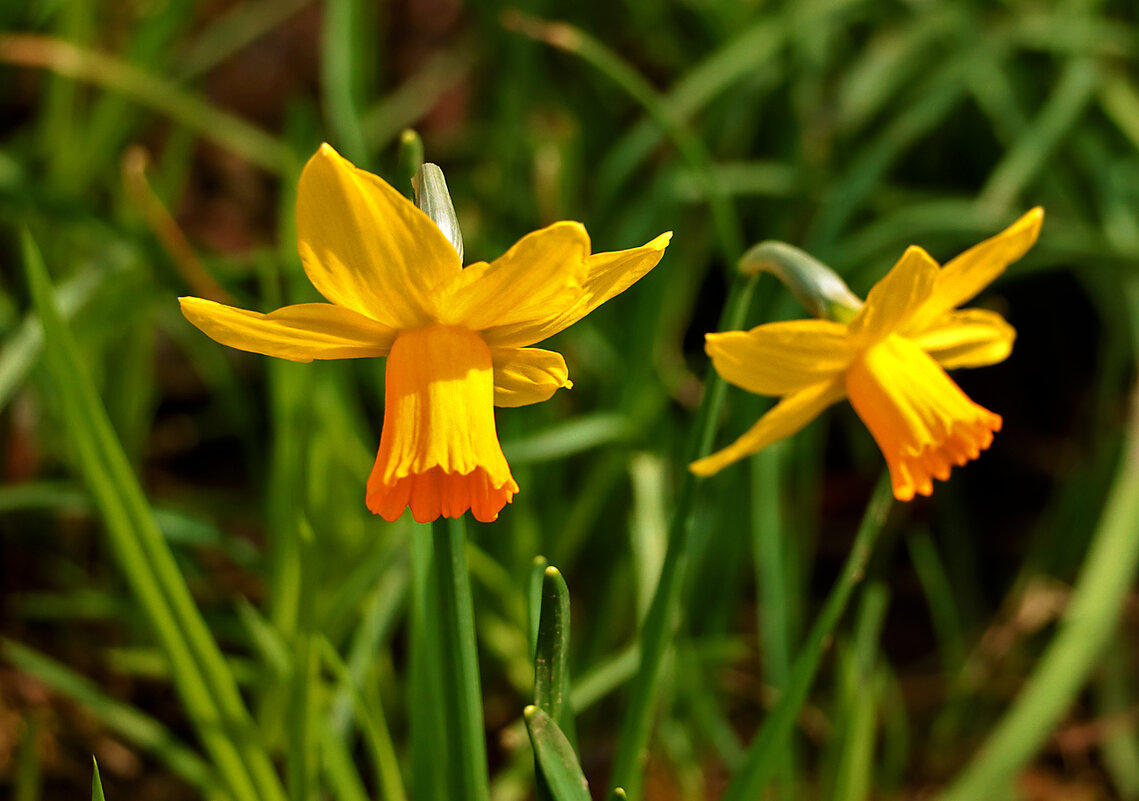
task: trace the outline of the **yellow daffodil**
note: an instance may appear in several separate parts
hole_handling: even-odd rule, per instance
[[[459,254],[432,219],[379,177],[354,167],[326,144],[308,162],[299,181],[297,206],[298,248],[308,278],[329,303],[300,303],[263,314],[192,297],[180,298],[185,318],[218,342],[243,350],[303,362],[319,359],[387,357],[384,419],[377,459],[366,485],[368,509],[394,522],[408,506],[417,522],[460,516],[469,508],[480,522],[492,521],[518,490],[497,438],[493,406],[524,406],[548,399],[559,388],[571,386],[563,357],[554,351],[526,347],[566,328],[634,283],[658,263],[672,234],[662,234],[644,246],[623,251],[591,254],[589,237],[580,222],[558,222],[522,238],[497,260],[463,266]]]
[[[752,329],[706,335],[706,349],[718,373],[728,382],[758,394],[780,396],[781,400],[735,443],[690,465],[694,473],[705,476],[796,432],[830,405],[847,396],[886,457],[895,497],[904,501],[932,492],[932,478],[946,480],[953,465],[963,465],[989,446],[1002,423],[1001,417],[970,400],[944,370],[988,365],[1003,361],[1010,353],[1016,331],[997,313],[980,309],[958,310],[958,306],[974,297],[1036,242],[1044,212],[1036,207],[999,234],[971,248],[941,267],[922,248],[911,245],[890,272],[870,290],[864,305],[848,314],[849,322],[816,319],[769,323]]]

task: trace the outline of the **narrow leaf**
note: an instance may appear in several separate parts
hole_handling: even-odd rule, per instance
[[[93,801],[105,801],[105,797],[101,782],[100,774],[97,762],[93,756],[92,761],[93,765],[92,790],[91,795]]]
[[[524,714],[527,728],[540,770],[555,801],[591,801],[588,784],[569,741],[551,717],[538,707],[533,705],[526,707]]]
[[[542,599],[535,657],[535,703],[555,721],[560,720],[568,689],[568,674],[566,666],[570,632],[570,605],[568,587],[559,570],[553,566],[545,568],[542,592]]]

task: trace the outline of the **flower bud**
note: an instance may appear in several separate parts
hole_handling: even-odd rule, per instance
[[[761,272],[769,272],[781,281],[812,316],[846,323],[852,320],[862,306],[862,302],[833,270],[802,250],[782,242],[766,241],[757,244],[747,251],[739,261],[739,269],[748,276]]]
[[[455,249],[462,262],[464,251],[463,238],[449,192],[441,169],[433,163],[424,163],[418,170],[412,180],[415,196],[415,204],[421,210],[434,222]]]

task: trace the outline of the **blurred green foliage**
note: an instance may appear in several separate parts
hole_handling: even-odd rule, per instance
[[[126,455],[116,491],[138,481],[138,519],[152,517],[253,715],[245,746],[276,761],[289,799],[441,798],[440,734],[421,722],[441,681],[437,654],[413,632],[430,621],[430,534],[406,519],[390,526],[366,512],[362,489],[377,444],[384,388],[381,362],[287,363],[225,350],[188,326],[174,298],[196,293],[263,310],[316,298],[296,258],[293,213],[298,168],[325,139],[358,164],[397,180],[399,132],[415,126],[451,188],[470,260],[496,257],[521,235],[557,219],[581,219],[599,251],[634,246],[669,228],[677,233],[662,264],[635,287],[556,339],[576,386],[541,405],[498,412],[499,434],[522,491],[494,526],[470,526],[472,574],[493,799],[526,798],[534,783],[522,709],[534,701],[535,555],[558,567],[572,591],[573,633],[568,658],[577,751],[596,798],[605,786],[637,662],[636,636],[654,592],[703,376],[702,334],[715,328],[739,252],[760,239],[782,239],[811,251],[862,293],[914,242],[944,261],[1037,204],[1048,210],[1041,242],[978,302],[1003,312],[1021,333],[1011,360],[959,379],[971,396],[1006,419],[992,449],[925,500],[895,511],[872,557],[775,772],[779,799],[900,797],[946,785],[970,759],[1048,648],[1112,487],[1131,488],[1136,458],[1123,450],[1139,303],[1139,13],[1132,0],[772,0],[553,4],[270,0],[109,4],[88,0],[0,3],[0,655],[0,781],[20,800],[85,795],[94,751],[111,798],[217,798],[216,753],[200,750],[152,621],[115,561],[105,503],[70,421],[77,391],[46,370],[44,338],[22,267],[19,229],[26,225],[43,253],[58,308],[110,419],[105,447]],[[682,594],[683,624],[655,694],[647,798],[716,798],[792,676],[792,665],[844,559],[882,463],[871,439],[849,410],[837,409],[788,442],[699,485]],[[1072,648],[1097,662],[1086,691],[1057,726],[1034,732],[1041,755],[1017,774],[1026,798],[1085,792],[1139,799],[1135,672],[1139,626],[1125,614],[1108,651]],[[802,315],[783,288],[761,278],[746,323]],[[717,441],[726,443],[756,419],[762,399],[730,390]],[[1102,525],[1121,565],[1139,529],[1122,500]]]

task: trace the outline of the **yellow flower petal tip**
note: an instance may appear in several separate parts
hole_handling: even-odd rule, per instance
[[[689,464],[689,470],[694,474],[701,477],[709,477],[719,472],[723,468],[716,465],[714,461],[709,457],[697,460]]]
[[[588,233],[580,223],[560,222],[524,237],[499,259],[463,267],[459,253],[428,215],[379,177],[356,167],[324,143],[303,168],[297,190],[297,248],[309,280],[328,302],[289,306],[264,314],[190,297],[178,299],[185,317],[217,342],[239,349],[301,362],[317,359],[387,357],[384,419],[376,462],[366,484],[366,507],[391,522],[409,509],[419,523],[471,512],[478,521],[491,522],[519,490],[497,440],[494,406],[520,406],[547,400],[559,389],[573,387],[561,354],[529,346],[561,331],[636,282],[658,263],[672,233],[664,233],[638,249],[592,254]]]
[[[933,480],[947,480],[953,466],[963,466],[990,446],[1003,418],[971,400],[946,373],[947,369],[995,364],[1009,356],[1016,333],[996,312],[978,309],[956,310],[957,306],[976,295],[1036,242],[1043,220],[1043,208],[1029,210],[1005,230],[962,253],[941,268],[924,250],[912,245],[893,268],[871,291],[860,312],[849,324],[827,321],[790,321],[762,325],[745,332],[706,334],[706,350],[723,379],[754,393],[779,396],[782,400],[733,444],[688,466],[695,475],[707,476],[799,430],[824,409],[846,395],[885,456],[895,497],[903,502],[933,492]]]

